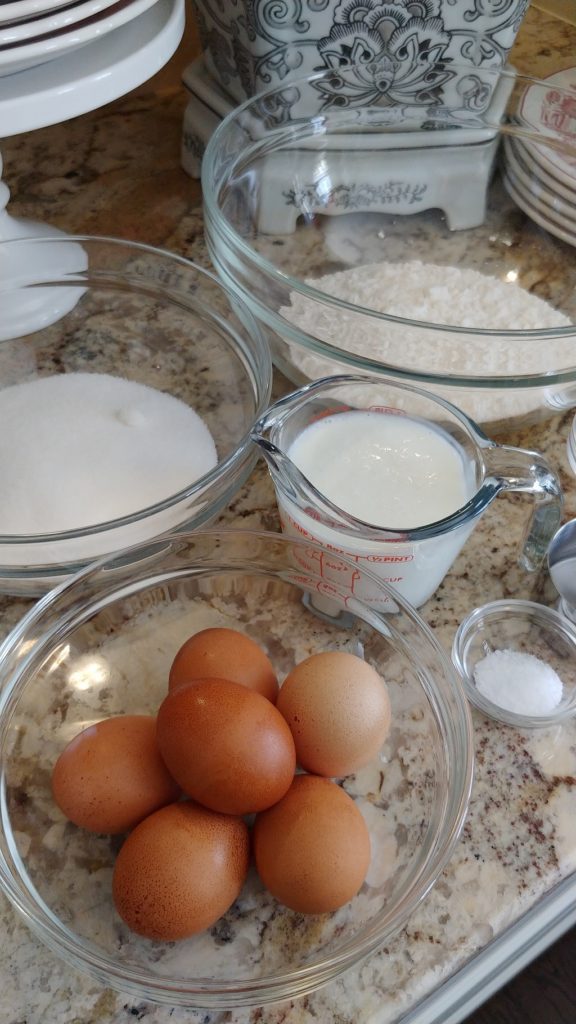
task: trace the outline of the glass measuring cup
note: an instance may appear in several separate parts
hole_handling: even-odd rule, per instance
[[[475,423],[452,404],[417,387],[372,377],[346,375],[324,378],[295,391],[272,405],[255,424],[251,436],[266,459],[274,483],[283,532],[319,543],[323,551],[311,547],[301,567],[321,575],[329,587],[330,581],[346,586],[350,594],[381,610],[394,610],[391,599],[383,598],[355,568],[367,569],[399,591],[414,607],[419,607],[435,592],[484,511],[499,493],[509,491],[531,493],[534,507],[521,544],[519,558],[524,568],[533,572],[540,567],[551,539],[561,520],[562,493],[559,479],[540,453],[497,443],[486,437]],[[463,504],[442,518],[406,528],[402,523],[368,522],[337,506],[300,470],[291,457],[291,448],[307,428],[324,418],[354,411],[375,412],[383,416],[405,416],[448,445],[457,456],[466,497]],[[337,556],[345,555],[354,564],[344,565]]]

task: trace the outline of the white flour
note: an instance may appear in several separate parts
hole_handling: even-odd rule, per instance
[[[417,260],[403,263],[373,263],[306,280],[307,284],[332,296],[379,313],[442,325],[496,330],[532,330],[570,326],[572,320],[514,282],[503,281],[471,269],[425,264]],[[576,358],[573,338],[527,342],[519,348],[518,339],[467,337],[441,330],[423,330],[415,326],[383,322],[325,306],[294,292],[290,295],[291,305],[280,309],[279,314],[307,333],[354,354],[375,359],[400,368],[465,376],[500,376],[549,372],[550,367],[574,366]],[[479,421],[525,412],[544,404],[537,388],[533,394],[509,390],[497,393],[433,387]],[[289,343],[292,364],[310,379],[341,372],[355,372],[348,364],[340,364]]]

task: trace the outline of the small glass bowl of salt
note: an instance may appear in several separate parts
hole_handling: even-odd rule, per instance
[[[453,642],[452,659],[462,679],[468,699],[477,708],[493,719],[521,728],[547,727],[556,725],[576,714],[576,626],[554,609],[528,600],[512,599],[493,601],[473,610],[460,624]]]

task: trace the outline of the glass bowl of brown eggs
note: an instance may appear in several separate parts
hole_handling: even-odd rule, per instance
[[[0,648],[0,755],[3,783],[0,831],[0,887],[31,930],[66,962],[105,985],[143,1000],[172,1005],[221,1009],[260,1005],[310,994],[392,940],[431,889],[454,850],[466,816],[474,770],[470,711],[452,665],[420,616],[398,596],[394,614],[381,614],[351,596],[338,577],[351,567],[334,557],[329,574],[309,570],[310,543],[275,534],[230,530],[173,534],[95,563],[43,598],[13,630]],[[117,808],[132,770],[130,725],[140,723],[169,777],[165,791],[146,806],[140,802],[132,818]],[[85,743],[104,751],[98,773],[89,777],[81,763]],[[303,835],[294,806],[304,798],[313,809],[311,830]],[[329,755],[320,762],[306,752],[306,728]],[[250,672],[264,665],[267,690],[250,681]],[[311,720],[301,694],[314,691],[317,706]],[[345,678],[335,682],[334,661],[346,665]],[[245,787],[242,776],[248,761],[253,780]],[[213,650],[201,640],[224,635]],[[247,678],[231,678],[242,664],[248,668]],[[222,856],[230,857],[226,880],[222,875]],[[339,893],[326,892],[334,880],[342,882]],[[302,894],[303,876],[313,881]]]

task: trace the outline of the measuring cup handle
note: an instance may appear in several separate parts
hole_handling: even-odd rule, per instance
[[[563,496],[560,480],[545,458],[539,452],[503,445],[496,445],[485,452],[486,469],[496,478],[500,490],[515,492],[525,492],[533,495],[534,507],[523,537],[520,555],[520,562],[527,571],[535,571],[539,569],[545,557],[549,544],[561,521]]]

